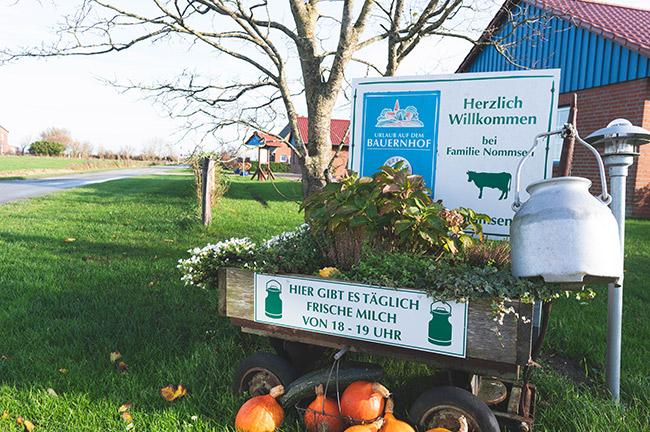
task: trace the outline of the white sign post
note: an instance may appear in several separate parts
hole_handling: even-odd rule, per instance
[[[424,291],[388,288],[312,278],[261,274],[255,273],[254,318],[256,322],[407,348],[464,358],[466,353],[468,303],[431,299]]]
[[[536,134],[554,129],[559,90],[560,70],[536,70],[532,71],[462,74],[439,76],[398,77],[358,79],[353,82],[352,134],[350,168],[364,176],[371,176],[380,166],[400,162],[414,173],[423,176],[435,199],[441,199],[447,208],[468,207],[491,216],[491,221],[483,227],[486,234],[499,237],[507,236],[514,212],[511,207],[513,201],[512,180],[518,162],[528,151]],[[548,139],[545,148],[533,155],[522,177],[522,189],[532,182],[553,176]]]

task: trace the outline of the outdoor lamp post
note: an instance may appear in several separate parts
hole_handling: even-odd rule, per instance
[[[603,159],[610,175],[611,209],[617,221],[622,255],[624,248],[626,193],[626,179],[628,175],[628,167],[634,163],[634,156],[639,155],[639,146],[650,142],[650,132],[640,127],[632,125],[627,119],[616,119],[609,123],[607,127],[593,132],[585,140],[595,146],[604,146]],[[618,402],[620,398],[621,333],[622,325],[623,287],[623,274],[621,268],[621,277],[617,283],[610,283],[608,287],[608,301],[606,379],[608,387],[613,399]]]

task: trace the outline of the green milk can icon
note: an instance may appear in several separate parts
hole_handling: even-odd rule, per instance
[[[274,280],[270,280],[266,285],[266,290],[267,294],[265,300],[265,315],[270,318],[277,319],[282,318],[282,300],[280,296],[282,289],[281,285],[278,281]]]
[[[439,301],[431,304],[430,312],[432,316],[429,324],[428,337],[428,341],[432,344],[440,346],[450,346],[452,342],[452,325],[449,320],[452,314],[452,308],[447,302]]]

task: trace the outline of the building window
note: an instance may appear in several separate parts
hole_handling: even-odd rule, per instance
[[[280,162],[285,163],[287,163],[289,160],[287,155],[280,155]]]
[[[563,143],[563,137],[557,135],[552,138],[550,145],[550,152],[549,154],[554,164],[559,163],[561,156],[562,149]],[[567,107],[559,107],[558,112],[556,124],[557,129],[561,128],[564,124],[568,122],[570,107],[566,106]]]

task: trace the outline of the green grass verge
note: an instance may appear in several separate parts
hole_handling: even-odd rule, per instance
[[[102,159],[81,159],[61,157],[17,156],[0,156],[0,179],[10,178],[14,179],[35,177],[53,174],[59,174],[73,172],[132,167],[147,166],[152,163],[144,161],[122,161]]]
[[[126,429],[115,411],[123,402],[132,401],[135,423],[139,431],[220,430],[231,423],[239,400],[229,392],[230,377],[237,361],[264,341],[245,336],[217,317],[214,293],[182,287],[175,265],[190,247],[245,233],[258,240],[299,224],[302,219],[294,202],[276,194],[271,185],[235,180],[228,195],[215,210],[213,227],[205,231],[197,221],[190,176],[158,176],[109,182],[36,199],[0,206],[0,326],[3,335],[0,344],[0,417],[5,409],[10,417],[0,421],[0,431],[21,430],[14,424],[17,414],[33,420],[41,431],[118,431]],[[189,397],[171,404],[158,395],[159,388],[171,383],[184,383],[189,389]],[[119,349],[130,368],[127,374],[117,373],[109,362],[109,352]],[[279,181],[278,188],[291,199],[299,196],[300,184]],[[59,397],[48,396],[47,388],[53,388]]]
[[[20,431],[14,420],[19,414],[34,421],[40,431],[125,431],[125,424],[118,418],[117,407],[130,400],[137,431],[218,431],[230,429],[241,398],[229,392],[230,379],[238,361],[255,350],[269,349],[264,339],[243,334],[215,314],[216,300],[213,292],[182,287],[175,267],[177,259],[186,256],[186,249],[234,236],[248,236],[257,241],[302,223],[295,201],[300,197],[300,184],[280,181],[273,185],[234,177],[227,196],[215,208],[213,225],[207,230],[198,225],[191,177],[176,175],[129,179],[105,183],[35,199],[0,206],[0,327],[3,331],[0,346],[0,417],[6,409],[9,418],[0,419],[0,431]],[[548,367],[534,376],[539,392],[537,431],[638,431],[650,429],[647,386],[650,367],[646,361],[649,353],[650,320],[643,310],[649,296],[643,285],[650,268],[650,222],[629,222],[628,237],[623,376],[624,408],[616,408],[604,395],[602,371],[604,354],[605,292],[590,306],[560,300],[554,311],[547,353],[564,355],[585,368],[594,382],[580,386]],[[426,366],[387,360],[388,381],[403,409],[427,383],[420,376],[431,372]],[[158,395],[159,388],[170,383],[187,385],[190,395],[171,404]],[[127,373],[117,373],[109,362],[109,352],[119,349],[130,368]],[[296,416],[289,416],[286,430],[299,430]],[[47,394],[51,387],[59,396]]]

